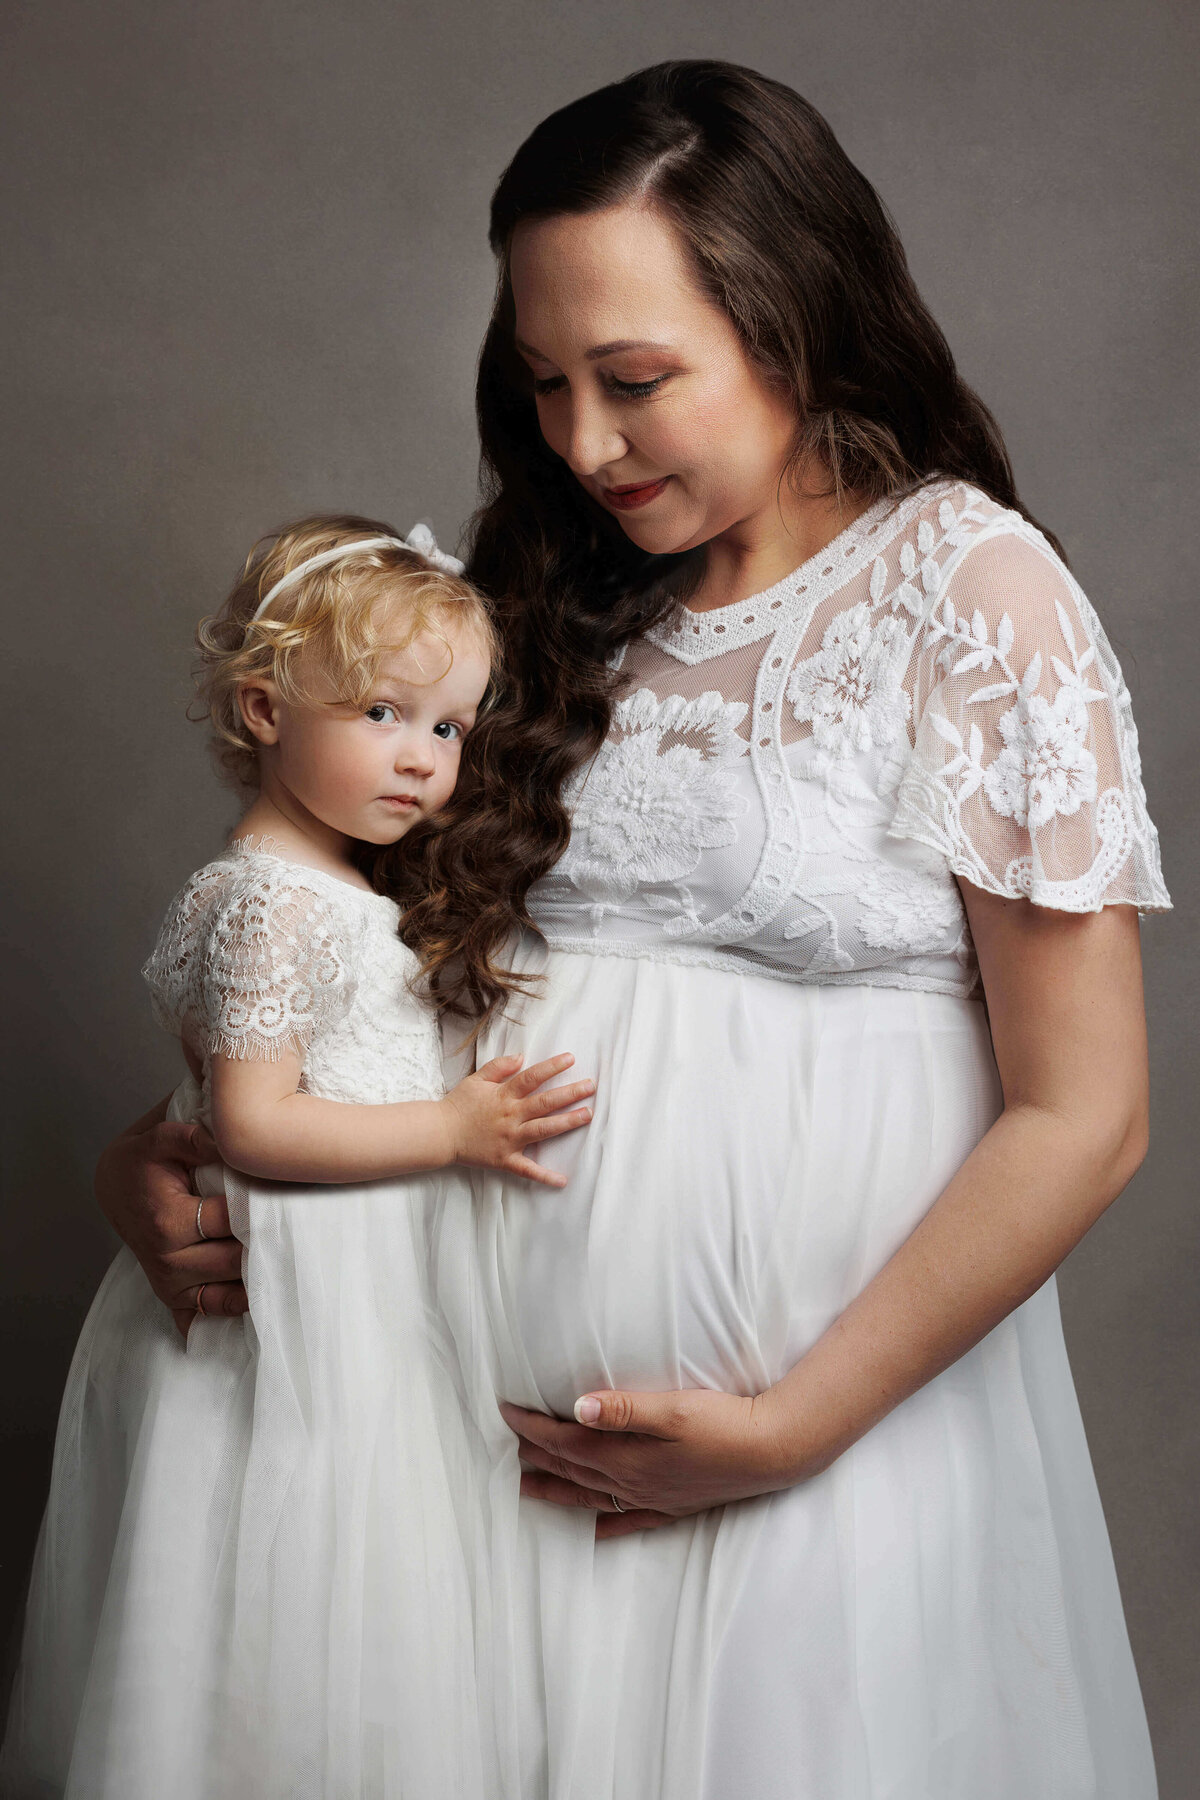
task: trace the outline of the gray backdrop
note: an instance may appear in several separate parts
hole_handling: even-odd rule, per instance
[[[449,544],[474,501],[473,366],[494,280],[484,232],[489,189],[518,142],[545,112],[588,89],[666,56],[714,55],[751,64],[798,87],[821,109],[895,214],[923,292],[1006,433],[1026,501],[1061,536],[1123,659],[1143,737],[1147,786],[1178,911],[1143,927],[1155,1070],[1156,1131],[1149,1162],[1062,1272],[1067,1331],[1168,1800],[1200,1792],[1197,1686],[1197,1228],[1190,1132],[1197,1090],[1189,1029],[1196,1002],[1195,849],[1186,825],[1195,771],[1196,602],[1190,539],[1197,472],[1196,320],[1187,241],[1196,210],[1197,16],[1186,0],[786,2],[679,0],[573,7],[504,0],[493,5],[131,0],[10,0],[6,37],[4,278],[7,448],[0,564],[12,599],[4,634],[10,758],[3,790],[11,947],[4,1304],[4,1599],[16,1603],[46,1482],[56,1405],[80,1319],[114,1246],[90,1199],[91,1168],[101,1143],[175,1081],[176,1051],[151,1025],[138,972],[169,894],[219,843],[234,806],[211,774],[199,729],[185,722],[190,635],[260,531],[311,508],[354,508],[409,526],[427,516]]]

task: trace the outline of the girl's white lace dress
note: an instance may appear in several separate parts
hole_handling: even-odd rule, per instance
[[[519,1047],[530,1060],[567,1048],[598,1081],[594,1123],[541,1152],[570,1178],[562,1193],[489,1174],[477,1180],[475,1210],[442,1217],[437,1244],[443,1308],[464,1347],[493,1339],[494,1375],[477,1381],[476,1417],[491,1435],[498,1734],[507,1793],[538,1800],[1152,1800],[1155,1774],[1103,1516],[1064,1347],[1054,1280],[824,1472],[787,1492],[594,1546],[591,1515],[516,1500],[513,1442],[493,1426],[492,1392],[565,1416],[588,1388],[707,1386],[751,1395],[787,1371],[905,1239],[997,1115],[1002,1102],[972,945],[956,879],[1053,909],[1168,908],[1125,683],[1093,609],[1038,531],[967,486],[943,481],[869,511],[819,555],[754,599],[661,626],[627,650],[611,737],[573,783],[570,848],[531,899],[544,938],[520,944],[518,966],[547,977],[542,997],[488,1033],[479,1060]]]
[[[428,1214],[438,1198],[470,1206],[467,1182],[452,1176],[352,1186],[295,1188],[226,1178],[234,1232],[245,1244],[248,1320],[196,1319],[185,1347],[129,1250],[117,1255],[86,1321],[66,1387],[0,1786],[7,1800],[441,1800],[492,1800],[498,1788],[479,1746],[472,1621],[478,1544],[460,1402],[449,1384],[428,1302]],[[174,1118],[205,1118],[209,1053],[271,1058],[285,1041],[304,1046],[304,1089],[331,1100],[378,1103],[435,1097],[443,1091],[438,1025],[405,987],[416,960],[398,938],[395,904],[313,870],[238,845],[193,876],[173,903],[146,971],[159,1018],[204,1061],[205,1084],[185,1081],[171,1103]]]

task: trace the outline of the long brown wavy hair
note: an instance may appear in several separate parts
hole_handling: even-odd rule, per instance
[[[826,121],[799,93],[752,70],[724,62],[693,60],[660,63],[580,98],[543,120],[519,148],[492,196],[489,240],[500,262],[496,302],[481,351],[477,388],[483,501],[472,522],[468,573],[493,602],[505,646],[508,683],[496,709],[468,740],[459,787],[441,822],[380,862],[375,876],[409,908],[404,933],[424,957],[432,995],[443,1008],[488,1014],[501,999],[501,986],[471,978],[460,949],[477,970],[517,926],[531,927],[524,896],[566,847],[570,826],[560,795],[565,778],[601,746],[610,721],[613,652],[670,613],[703,578],[704,547],[679,555],[645,554],[591,497],[541,436],[529,369],[516,351],[508,252],[518,223],[638,201],[656,206],[681,234],[702,290],[726,311],[752,360],[793,400],[798,428],[788,475],[821,467],[833,494],[854,494],[863,505],[906,494],[933,477],[963,478],[1027,518],[998,425],[958,373],[949,346],[914,285],[895,226],[871,185],[847,157]]]

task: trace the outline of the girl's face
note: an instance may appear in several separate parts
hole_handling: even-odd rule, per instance
[[[425,637],[383,659],[377,681],[360,708],[339,703],[332,687],[310,679],[316,704],[297,708],[286,704],[272,681],[249,682],[241,693],[243,716],[259,743],[262,792],[302,825],[295,808],[342,837],[382,845],[400,840],[420,818],[436,812],[448,800],[456,785],[463,739],[473,725],[489,676],[489,660],[469,632],[451,629],[446,632],[454,658],[439,639]]]
[[[681,238],[663,216],[647,206],[623,205],[588,214],[559,216],[518,226],[511,246],[511,279],[515,304],[517,348],[533,373],[540,426],[546,440],[592,496],[618,518],[628,538],[652,554],[681,551],[778,516],[780,479],[792,451],[797,421],[790,399],[778,392],[749,358],[728,315],[697,286]]]

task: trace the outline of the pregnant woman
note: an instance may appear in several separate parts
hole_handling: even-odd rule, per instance
[[[879,201],[812,108],[786,87],[728,64],[675,63],[646,71],[557,112],[519,150],[492,203],[502,282],[480,369],[480,419],[490,494],[477,523],[470,573],[496,599],[509,645],[513,692],[476,739],[479,770],[503,761],[508,789],[491,801],[529,917],[509,959],[541,987],[477,1044],[478,1061],[519,1049],[531,1063],[566,1045],[598,1084],[593,1126],[541,1152],[570,1182],[563,1193],[484,1174],[472,1210],[445,1214],[436,1246],[438,1280],[491,1464],[494,1618],[483,1625],[507,1788],[527,1800],[1153,1800],[1154,1771],[1109,1545],[1062,1339],[1053,1270],[1127,1182],[1145,1152],[1147,1101],[1137,913],[1167,908],[1126,687],[1099,622],[1051,539],[1021,507],[995,422],[958,376]],[[240,1307],[235,1246],[192,1245],[181,1165],[194,1153],[151,1125],[107,1154],[101,1197],[168,1304]],[[467,878],[433,835],[407,928],[450,993],[435,933]],[[458,791],[476,812],[492,790],[482,774]],[[490,923],[498,933],[514,912],[501,892]]]

